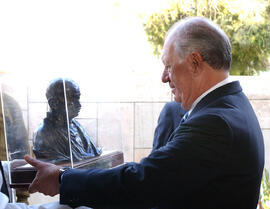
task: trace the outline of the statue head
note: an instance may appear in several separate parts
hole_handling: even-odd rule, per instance
[[[80,90],[78,84],[76,84],[73,80],[69,79],[66,79],[58,78],[56,79],[51,81],[46,91],[46,97],[52,113],[56,115],[63,116],[67,115],[66,114],[66,106],[68,111],[69,120],[70,120],[77,116],[79,112],[81,107],[80,101]],[[65,102],[65,97],[64,90],[65,88],[67,104]]]

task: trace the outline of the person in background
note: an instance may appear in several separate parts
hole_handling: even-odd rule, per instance
[[[97,208],[130,208],[139,209],[154,207],[161,209],[202,209],[256,209],[259,195],[261,179],[264,165],[264,141],[259,123],[251,105],[241,88],[239,81],[231,81],[229,76],[231,61],[231,45],[227,36],[222,29],[209,19],[201,17],[188,17],[177,22],[169,31],[165,40],[162,58],[164,65],[162,81],[169,84],[176,102],[181,102],[181,107],[188,111],[181,123],[170,137],[166,145],[156,150],[138,163],[131,162],[111,169],[105,169],[91,168],[86,170],[80,169],[64,169],[59,166],[37,160],[29,156],[25,156],[26,161],[37,168],[37,174],[29,188],[30,192],[40,192],[50,195],[60,194],[60,203],[75,207],[81,205]]]
[[[17,101],[12,97],[5,93],[2,93],[3,98],[0,102],[0,160],[7,160],[6,146],[5,135],[7,138],[8,158],[8,160],[23,159],[25,155],[30,153],[30,150],[28,142],[28,136],[25,124],[23,118],[22,110]],[[2,108],[2,102],[5,103]],[[2,110],[4,110],[4,115],[2,111]],[[4,126],[6,129],[4,131]],[[5,127],[4,125],[5,120]],[[5,132],[3,132],[6,131],[6,135]]]
[[[178,127],[183,116],[186,112],[181,106],[181,103],[175,102],[177,101],[174,101],[166,103],[161,111],[158,119],[158,123],[154,133],[154,137],[153,144],[152,152],[159,148],[163,146],[165,146],[168,141],[169,138],[175,129]]]

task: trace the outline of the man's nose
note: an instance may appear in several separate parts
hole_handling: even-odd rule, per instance
[[[166,83],[170,81],[169,74],[167,69],[164,69],[161,79],[163,83]]]
[[[74,103],[74,106],[77,108],[81,108],[81,103],[78,101]]]

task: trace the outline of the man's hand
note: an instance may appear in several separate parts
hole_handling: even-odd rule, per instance
[[[59,181],[59,170],[61,167],[55,165],[50,163],[43,162],[39,160],[35,159],[28,155],[27,154],[24,158],[29,164],[37,168],[37,173],[35,178],[31,184],[30,185],[28,189],[30,193],[39,192],[44,193],[42,194],[53,196],[57,194],[59,194],[59,186],[60,188]]]

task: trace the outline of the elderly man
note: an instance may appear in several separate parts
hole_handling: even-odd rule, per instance
[[[60,202],[74,206],[83,205],[99,208],[140,208],[154,207],[168,209],[176,208],[187,209],[256,209],[260,187],[260,183],[264,165],[264,143],[260,127],[254,112],[238,81],[232,82],[228,79],[231,61],[231,48],[229,40],[224,32],[210,20],[200,17],[191,17],[180,21],[170,30],[166,38],[162,60],[165,66],[162,78],[163,82],[168,82],[177,101],[182,103],[182,107],[188,111],[181,123],[171,136],[167,144],[153,152],[139,163],[128,163],[110,170],[94,169],[84,170],[70,169],[59,173],[59,167],[48,163],[44,163],[26,156],[27,161],[39,170],[29,189],[30,192],[40,191],[46,194],[54,195],[60,192]]]

